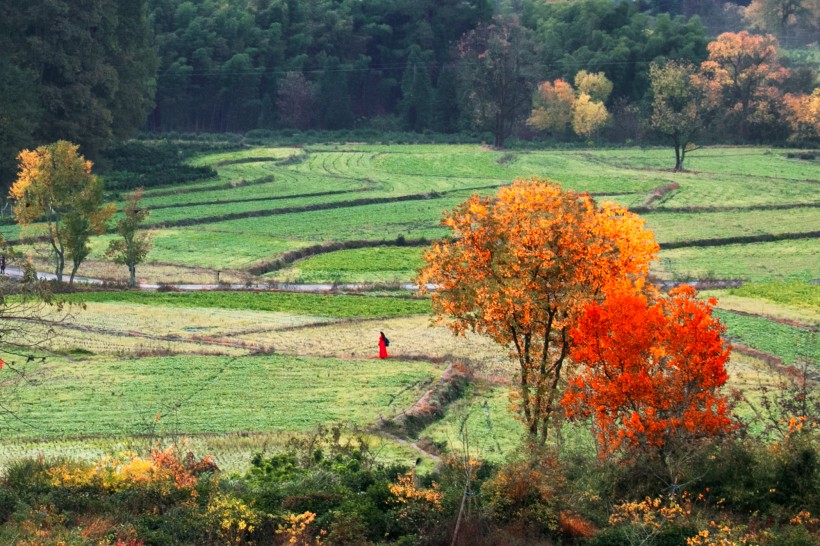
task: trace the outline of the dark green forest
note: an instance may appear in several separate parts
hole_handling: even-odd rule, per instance
[[[451,133],[468,131],[492,133],[498,146],[510,135],[526,139],[540,136],[524,123],[538,82],[560,78],[571,81],[578,71],[603,72],[614,86],[606,104],[615,121],[601,136],[613,141],[641,138],[640,117],[651,107],[649,64],[670,59],[698,64],[707,57],[707,43],[721,31],[756,27],[743,15],[746,2],[723,4],[702,0],[580,1],[509,0],[66,0],[7,0],[0,5],[0,170],[4,178],[13,173],[16,153],[21,149],[61,139],[77,142],[92,159],[111,142],[141,132],[245,132],[255,130],[334,130],[357,129]],[[786,54],[782,58],[795,69],[784,91],[810,93],[816,82],[812,55]],[[775,30],[782,43],[797,47],[815,39],[816,17],[804,14]],[[756,134],[758,140],[785,138],[782,129]]]

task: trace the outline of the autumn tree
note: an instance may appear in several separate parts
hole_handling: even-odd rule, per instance
[[[789,36],[800,31],[816,38],[816,33],[820,27],[820,4],[815,0],[753,0],[743,11],[744,17],[752,28],[761,30],[782,37]]]
[[[128,196],[122,211],[124,216],[116,223],[116,231],[122,239],[111,241],[105,255],[113,259],[115,263],[127,266],[129,271],[129,287],[136,287],[136,266],[144,261],[152,245],[148,234],[144,232],[138,233],[138,229],[149,215],[149,211],[141,204],[142,194],[142,188],[138,188],[134,193]]]
[[[18,175],[9,192],[9,196],[14,202],[14,213],[18,224],[24,226],[40,223],[44,225],[46,238],[52,249],[55,262],[55,276],[61,282],[67,256],[74,262],[71,277],[72,282],[78,266],[87,255],[87,243],[90,235],[104,233],[106,221],[115,213],[113,206],[103,206],[103,182],[91,173],[91,162],[86,160],[78,151],[78,146],[66,141],[59,141],[52,144],[20,152]]]
[[[463,111],[468,112],[474,127],[493,132],[494,144],[497,148],[503,147],[504,141],[511,133],[514,125],[525,112],[535,86],[534,44],[531,37],[531,32],[515,18],[495,17],[491,24],[480,24],[461,38],[456,46],[457,54],[458,87]]]
[[[653,128],[671,139],[675,152],[675,171],[683,170],[685,157],[690,148],[693,138],[704,124],[703,115],[707,107],[702,90],[696,83],[695,78],[696,71],[695,66],[668,60],[664,65],[653,63],[649,71],[653,96],[653,110],[651,122]]]
[[[787,119],[792,130],[791,141],[805,141],[814,140],[820,138],[820,88],[815,88],[811,95],[796,95],[788,94],[784,97],[787,113]]]
[[[553,82],[547,81],[540,83],[533,97],[533,109],[527,123],[536,129],[550,131],[556,134],[565,134],[572,121],[573,106],[575,101],[575,92],[572,85],[562,79],[558,79]]]
[[[778,121],[782,97],[778,86],[789,74],[789,70],[780,65],[777,39],[770,35],[752,35],[744,31],[739,33],[724,33],[708,45],[709,57],[701,65],[698,82],[708,94],[708,99],[722,106],[726,125],[731,129],[736,129],[743,138],[752,138],[752,128]]]
[[[731,429],[733,424],[727,399],[719,393],[727,378],[725,367],[731,349],[723,340],[724,327],[711,313],[716,300],[700,301],[692,287],[682,286],[665,295],[626,293],[610,293],[604,301],[593,301],[587,305],[570,334],[573,345],[571,357],[580,367],[564,393],[562,403],[570,419],[591,419],[601,457],[607,457],[620,451],[633,453],[637,450],[658,455],[663,462],[702,439],[714,437]]]
[[[590,138],[599,131],[609,119],[609,114],[604,104],[612,90],[612,84],[602,72],[590,73],[582,70],[577,73],[575,79],[575,87],[561,79],[543,82],[539,86],[533,97],[533,110],[527,122],[532,127],[542,130],[550,130],[556,133],[566,132],[567,126],[571,125],[575,133],[586,138]]]
[[[608,99],[613,89],[613,85],[603,72],[591,73],[581,69],[576,75],[574,80],[575,86],[579,94],[587,94],[592,101],[603,103]]]
[[[563,190],[556,183],[536,179],[528,181],[519,180],[490,197],[474,196],[444,215],[443,224],[452,230],[451,237],[435,244],[425,254],[426,264],[417,280],[420,286],[435,285],[431,295],[435,315],[457,335],[470,331],[487,336],[510,351],[518,363],[515,397],[530,438],[544,443],[548,438],[571,346],[569,332],[584,304],[612,291],[630,292],[641,287],[658,246],[640,218],[617,205],[609,203],[598,205],[589,195]]]
[[[572,125],[573,129],[577,134],[586,138],[591,138],[606,124],[609,119],[609,114],[604,104],[601,102],[593,100],[591,96],[585,93],[581,93],[576,100],[573,106],[572,115]]]

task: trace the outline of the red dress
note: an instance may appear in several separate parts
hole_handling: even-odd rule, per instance
[[[378,344],[379,348],[379,358],[381,359],[388,358],[387,348],[386,347],[385,338],[382,336],[380,336]]]

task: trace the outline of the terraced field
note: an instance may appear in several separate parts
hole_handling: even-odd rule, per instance
[[[732,357],[731,385],[747,389],[772,378],[766,363],[749,355],[756,351],[786,365],[806,357],[817,359],[820,286],[809,282],[820,277],[820,163],[786,158],[786,151],[755,148],[700,149],[688,158],[688,173],[670,172],[670,150],[493,151],[476,146],[391,146],[339,145],[298,148],[257,148],[197,157],[194,163],[214,165],[219,179],[150,189],[144,192],[154,249],[137,271],[141,280],[153,282],[337,282],[397,283],[413,280],[427,242],[445,235],[440,215],[474,193],[490,194],[517,177],[544,177],[625,205],[643,215],[663,247],[653,273],[674,280],[739,279],[751,282],[738,290],[711,292],[721,299],[719,313],[733,342],[750,350]],[[240,467],[260,445],[275,445],[322,422],[341,420],[368,427],[409,407],[450,362],[466,362],[479,377],[474,386],[420,435],[445,448],[455,445],[464,425],[487,458],[501,457],[517,447],[521,431],[508,409],[507,386],[514,370],[504,351],[480,336],[454,338],[445,327],[429,327],[429,302],[402,296],[232,293],[104,293],[86,294],[87,307],[60,324],[45,325],[56,332],[42,354],[47,358],[23,365],[28,379],[6,401],[21,420],[2,423],[8,433],[0,443],[0,464],[15,456],[38,452],[90,456],[149,438],[190,435],[192,443],[223,458],[228,468]],[[83,276],[123,280],[126,271],[101,259],[111,234],[94,239],[92,257],[79,271]],[[391,360],[375,361],[375,342],[381,329],[391,337]],[[408,446],[387,440],[383,448],[393,456],[413,461],[419,454]],[[41,245],[17,242],[24,254],[43,257]],[[20,229],[6,222],[0,228],[6,239],[18,239]]]
[[[220,179],[146,190],[144,203],[152,211],[148,223],[154,235],[154,249],[149,258],[144,279],[159,282],[212,280],[216,271],[233,280],[291,250],[335,242],[365,241],[372,246],[403,240],[436,239],[446,233],[438,224],[441,214],[474,193],[490,194],[517,177],[547,177],[569,188],[591,192],[600,199],[614,200],[643,213],[664,249],[656,273],[663,277],[701,277],[713,274],[723,277],[758,279],[767,277],[814,278],[817,268],[811,257],[820,251],[820,163],[787,158],[784,150],[756,148],[712,148],[695,151],[687,160],[690,171],[678,174],[668,170],[670,153],[667,149],[552,151],[494,151],[475,146],[393,146],[339,145],[298,148],[259,148],[200,156],[193,163],[213,165]],[[411,280],[421,252],[403,251],[378,255],[366,252],[344,254],[325,263],[309,262],[266,274],[268,279],[322,281]],[[109,237],[96,240],[91,260],[81,268],[80,274],[122,277],[123,273],[103,270],[99,262]],[[1,225],[0,230],[9,240],[20,236],[17,226]],[[735,251],[749,258],[719,260],[723,251]],[[704,264],[709,261],[722,262],[720,268]],[[748,262],[761,263],[759,268],[746,267]],[[773,261],[778,267],[766,267],[767,260]]]

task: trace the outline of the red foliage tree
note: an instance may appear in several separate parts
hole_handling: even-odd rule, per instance
[[[562,401],[569,418],[581,419],[592,418],[601,456],[606,457],[622,449],[657,453],[663,458],[699,439],[715,437],[734,428],[728,402],[718,391],[727,379],[725,365],[729,358],[730,348],[722,338],[724,327],[712,314],[714,299],[707,302],[698,300],[692,287],[684,286],[652,301],[645,295],[621,292],[609,295],[602,303],[591,302],[571,333],[573,342],[572,359],[583,366],[565,391]]]

